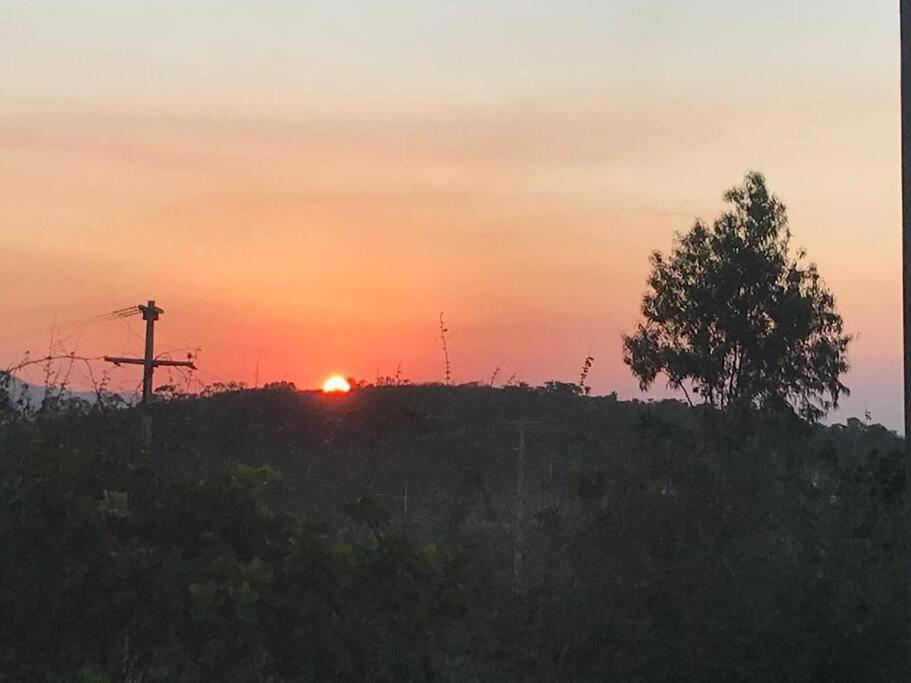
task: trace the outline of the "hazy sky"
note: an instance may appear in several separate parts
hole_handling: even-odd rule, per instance
[[[47,348],[48,334],[10,340],[7,335],[118,308],[155,297],[165,310],[158,333],[164,349],[202,346],[199,380],[235,379],[286,380],[313,387],[332,371],[368,378],[401,370],[414,381],[442,378],[437,316],[446,311],[455,380],[487,379],[502,362],[501,378],[575,380],[589,348],[596,361],[591,376],[595,391],[639,395],[620,357],[620,333],[635,326],[651,248],[668,249],[673,233],[719,213],[721,193],[750,169],[761,170],[789,209],[795,245],[805,247],[835,292],[849,330],[858,333],[847,383],[855,390],[840,417],[865,413],[895,428],[900,423],[900,188],[897,3],[893,0],[600,0],[230,2],[4,1],[0,15],[0,363]],[[86,355],[140,353],[141,325],[135,321],[92,326],[64,341]],[[115,385],[132,388],[138,379],[134,368],[115,375]]]

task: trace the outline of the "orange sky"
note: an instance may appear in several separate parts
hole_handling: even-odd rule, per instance
[[[201,347],[199,380],[237,379],[288,380],[315,387],[332,371],[369,379],[401,369],[412,380],[438,380],[443,376],[436,317],[446,312],[455,380],[485,380],[501,362],[503,378],[574,380],[590,347],[596,361],[590,378],[596,391],[638,395],[621,361],[619,334],[635,325],[651,248],[668,249],[673,232],[718,214],[721,193],[750,169],[761,170],[789,208],[795,246],[805,246],[836,293],[849,329],[861,335],[851,353],[853,394],[841,416],[871,411],[874,419],[898,427],[900,412],[899,164],[897,18],[894,3],[794,3],[683,2],[541,3],[466,4],[393,2],[382,15],[334,9],[330,2],[303,9],[279,2],[247,7],[231,2],[213,23],[202,9],[148,9],[99,1],[23,6],[0,29],[11,56],[0,70],[0,361],[9,362],[26,348],[45,349],[48,335],[4,341],[8,334],[120,308],[153,297],[166,309],[158,334],[163,348]],[[135,321],[94,326],[66,341],[86,355],[140,353],[141,324]],[[138,379],[132,370],[115,375],[115,384],[132,389]]]

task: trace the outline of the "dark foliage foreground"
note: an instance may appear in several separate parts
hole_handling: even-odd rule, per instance
[[[40,420],[30,425],[7,426],[0,459],[0,681],[899,681],[908,614],[898,526],[904,482],[899,451],[868,449],[850,465],[839,460],[840,443],[849,437],[863,444],[866,427],[836,433],[796,467],[761,429],[732,439],[648,423],[629,458],[577,470],[561,496],[562,503],[530,512],[522,548],[524,567],[518,583],[513,576],[511,522],[492,515],[483,479],[466,479],[452,489],[447,512],[415,529],[397,522],[383,503],[366,496],[346,501],[344,521],[314,526],[268,507],[269,468],[241,466],[220,469],[201,481],[165,480],[113,438],[107,448],[67,446]]]

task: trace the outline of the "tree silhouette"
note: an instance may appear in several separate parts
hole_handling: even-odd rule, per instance
[[[768,190],[763,175],[753,172],[746,174],[743,184],[726,192],[723,199],[730,206],[710,227],[698,220],[685,235],[677,235],[669,257],[657,251],[651,255],[651,272],[641,308],[644,319],[632,335],[623,335],[624,360],[645,390],[663,373],[670,387],[683,390],[692,403],[691,392],[713,407],[790,405],[807,419],[816,420],[838,404],[839,397],[849,391],[839,378],[848,368],[847,349],[852,337],[844,333],[842,319],[835,309],[835,299],[802,249],[792,258],[789,247],[790,233],[784,205]]]

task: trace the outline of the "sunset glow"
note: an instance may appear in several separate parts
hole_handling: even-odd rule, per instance
[[[636,325],[652,249],[669,250],[673,234],[719,214],[722,193],[751,169],[760,171],[788,208],[795,247],[804,247],[834,292],[849,332],[857,333],[840,420],[866,412],[893,428],[900,422],[900,198],[897,10],[894,1],[803,0],[797,3],[614,1],[459,3],[232,3],[213,23],[210,3],[139,3],[87,0],[76,3],[13,3],[0,28],[8,70],[0,76],[0,308],[5,336],[157,298],[167,313],[155,340],[173,348],[201,347],[199,379],[321,386],[324,369],[342,358],[352,378],[401,375],[412,382],[444,381],[437,319],[445,310],[454,382],[487,381],[502,361],[499,381],[574,381],[590,349],[592,393],[644,398],[622,359],[620,335]],[[95,326],[78,337],[80,355],[142,354],[141,320]],[[0,339],[0,367],[49,346],[47,336]],[[134,368],[114,368],[110,388],[132,392],[136,384]],[[73,375],[78,389],[91,388],[87,379]]]
[[[340,375],[333,375],[326,379],[323,385],[323,393],[348,393],[351,389],[350,383],[345,378]]]

